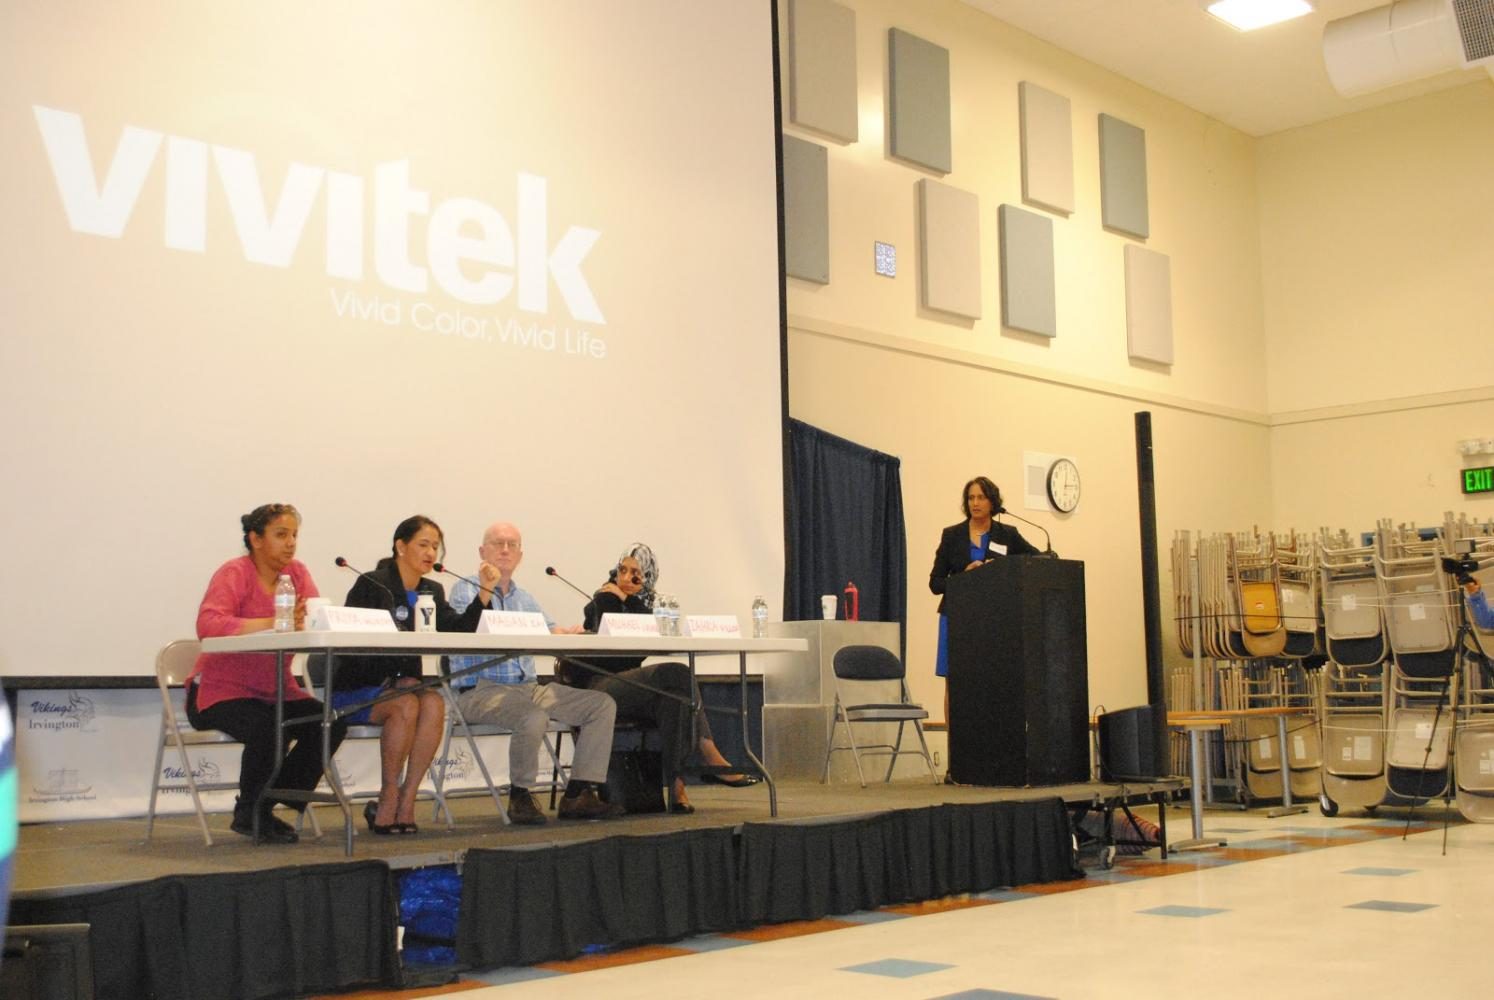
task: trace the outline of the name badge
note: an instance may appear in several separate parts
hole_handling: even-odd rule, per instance
[[[608,613],[603,615],[598,634],[605,636],[659,636],[657,621],[653,615],[637,614]]]
[[[991,543],[989,546],[989,553],[997,555],[1007,555],[1008,551],[1008,547],[1006,545],[998,543]]]
[[[685,615],[686,634],[695,637],[717,637],[740,638],[742,633],[738,618],[734,615]]]
[[[550,631],[542,614],[537,612],[498,610],[483,610],[477,630],[477,634],[500,635],[549,635]]]
[[[308,617],[307,629],[314,631],[353,632],[394,632],[398,631],[388,611],[377,609],[324,605],[314,609]]]

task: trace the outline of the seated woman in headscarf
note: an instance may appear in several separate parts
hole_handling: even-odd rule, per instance
[[[584,673],[573,677],[575,684],[606,692],[617,702],[619,719],[658,727],[661,737],[665,780],[674,782],[674,812],[689,813],[695,811],[686,798],[680,769],[690,752],[690,702],[699,703],[687,665],[673,661],[642,666],[643,657],[598,657],[595,664],[611,672],[611,676]],[[649,546],[635,542],[624,550],[608,577],[585,608],[583,626],[586,632],[596,632],[605,613],[652,614],[659,566]],[[696,743],[704,764],[717,767],[730,766],[715,744],[704,711],[695,713]],[[744,775],[722,775],[711,779],[734,786],[756,784],[757,778]],[[689,700],[684,702],[627,684],[618,677],[641,682]]]

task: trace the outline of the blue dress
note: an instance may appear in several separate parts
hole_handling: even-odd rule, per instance
[[[936,658],[936,676],[947,677],[948,665],[948,617],[942,614],[939,616],[938,639]],[[989,530],[980,536],[979,543],[970,545],[970,562],[981,560],[985,556],[989,535]]]

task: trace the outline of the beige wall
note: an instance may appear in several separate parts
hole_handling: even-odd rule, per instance
[[[935,707],[943,702],[942,684],[932,676],[936,638],[936,601],[926,583],[941,528],[960,520],[959,491],[970,475],[985,472],[997,479],[1015,510],[1049,527],[1060,554],[1086,562],[1091,703],[1115,708],[1146,701],[1133,413],[1142,408],[1153,412],[1159,533],[1163,552],[1164,638],[1171,633],[1171,588],[1166,572],[1166,552],[1174,529],[1258,523],[1269,502],[1267,429],[1263,425],[1044,382],[982,365],[889,346],[872,346],[841,334],[790,330],[790,410],[799,419],[900,457],[909,549],[908,654],[912,692]],[[1086,490],[1079,510],[1065,518],[1021,510],[1019,495],[1021,450],[1031,447],[1074,455],[1083,473]],[[1040,545],[1040,533],[1019,525],[1025,536]]]
[[[943,686],[932,677],[937,618],[926,578],[941,527],[959,521],[959,488],[974,474],[991,474],[1015,511],[1048,527],[1061,554],[1087,563],[1090,702],[1117,708],[1146,700],[1133,413],[1153,412],[1165,636],[1172,627],[1166,551],[1174,529],[1266,524],[1270,516],[1269,455],[1254,152],[1252,139],[951,0],[915,4],[856,0],[860,141],[842,146],[786,124],[786,130],[829,146],[831,283],[825,286],[789,279],[790,412],[799,419],[901,458],[909,548],[909,667],[915,696],[940,706]],[[914,204],[915,182],[930,174],[885,156],[886,36],[894,25],[950,49],[954,170],[943,181],[979,194],[984,318],[968,324],[919,309]],[[1059,335],[1052,340],[1001,329],[996,214],[1000,203],[1021,204],[1018,84],[1025,79],[1067,96],[1072,104],[1077,211],[1054,218]],[[1152,236],[1145,245],[1172,257],[1175,358],[1172,368],[1131,364],[1126,355],[1122,237],[1100,227],[1097,116],[1101,110],[1146,129]],[[1081,468],[1085,491],[1079,510],[1066,517],[1027,511],[1020,504],[1022,452],[1072,454]],[[899,276],[891,281],[872,272],[872,241],[893,242],[899,249]]]
[[[1494,84],[1482,82],[1261,139],[1257,155],[1272,436],[1273,521],[1279,528],[1331,526],[1367,531],[1379,517],[1431,526],[1448,510],[1483,519],[1494,517],[1494,498],[1461,496],[1458,469],[1494,463],[1494,454],[1465,460],[1455,447],[1461,439],[1494,436],[1494,354],[1490,340],[1494,303],[1494,186],[1488,182],[1494,158]]]
[[[1485,81],[1264,138],[1258,144],[1259,206],[1270,412],[1277,413],[1494,386],[1494,351],[1487,349],[1494,304],[1494,192],[1494,85]]]

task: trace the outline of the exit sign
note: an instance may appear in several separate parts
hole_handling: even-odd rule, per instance
[[[1481,467],[1462,470],[1462,493],[1467,494],[1473,494],[1494,492],[1494,467]]]

